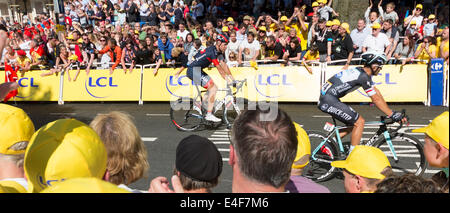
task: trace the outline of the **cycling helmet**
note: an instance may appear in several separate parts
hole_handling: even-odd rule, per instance
[[[219,41],[227,43],[229,42],[229,40],[227,36],[222,34],[218,34],[216,38],[216,41]]]
[[[386,57],[384,53],[381,54],[377,53],[365,53],[361,55],[362,60],[360,61],[362,62],[364,66],[370,66],[373,64],[378,64],[381,66],[383,66],[387,61]]]

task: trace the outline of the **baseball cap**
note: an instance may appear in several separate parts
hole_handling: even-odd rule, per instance
[[[381,27],[380,23],[376,22],[375,21],[372,25],[372,28],[375,29],[380,29]]]
[[[341,24],[341,27],[345,29],[347,32],[348,33],[350,33],[349,27],[350,27],[348,23],[345,22]]]
[[[433,14],[430,14],[428,18],[429,19],[435,19],[437,17]]]
[[[20,193],[15,189],[7,186],[3,186],[0,182],[0,194],[5,193]]]
[[[18,151],[10,149],[9,148],[16,143],[25,141],[26,142],[30,141],[32,136],[35,131],[35,128],[33,123],[29,117],[22,109],[12,106],[5,104],[0,104],[0,154],[10,155],[23,154],[25,153],[25,150],[18,150]]]
[[[410,23],[410,25],[416,25],[418,23],[414,20],[413,19]]]
[[[319,0],[316,2],[326,4],[327,2],[327,0]]]
[[[417,3],[416,8],[423,9],[423,5],[422,4],[418,4]]]
[[[66,38],[70,40],[73,40],[74,39],[73,34],[69,34]]]
[[[27,53],[23,50],[21,49],[17,51],[17,55],[21,56],[25,56],[26,54]]]
[[[433,119],[429,125],[423,128],[417,129],[412,130],[412,132],[417,133],[425,133],[435,141],[439,143],[445,147],[447,149],[449,149],[449,111],[446,111],[438,116],[434,119]]]
[[[87,125],[75,119],[59,119],[45,125],[33,134],[28,147],[25,153],[24,166],[25,173],[28,179],[28,192],[39,192],[49,186],[51,186],[57,182],[72,178],[81,177],[93,177],[102,178],[106,172],[107,155],[105,146],[96,132]]]
[[[89,177],[91,178],[74,178],[61,182],[57,183],[53,186],[47,188],[41,191],[41,193],[130,193],[130,192],[115,185],[97,178]]]
[[[223,162],[222,157],[216,146],[212,142],[206,138],[199,136],[195,135],[191,135],[181,140],[181,141],[178,145],[176,151],[176,169],[182,174],[191,178],[195,180],[206,181],[210,181],[220,176],[222,170]]]
[[[247,15],[245,16],[244,16],[243,20],[250,20],[251,18],[251,17]]]
[[[78,56],[73,54],[74,55],[71,55],[67,58],[70,60],[76,60],[74,61],[78,60]]]
[[[335,19],[332,21],[334,26],[335,25],[336,25],[340,26],[341,24],[339,20],[337,19]]]
[[[331,166],[338,168],[343,168],[347,170],[353,174],[361,176],[366,178],[379,179],[383,179],[386,177],[380,173],[387,167],[391,167],[388,159],[384,153],[378,148],[369,146],[357,145],[349,155],[346,160],[332,162]]]
[[[328,27],[333,25],[333,22],[331,21],[327,21],[326,24],[327,28]]]
[[[317,3],[316,1],[312,3],[312,7],[318,7],[319,6],[318,1]]]
[[[261,26],[257,29],[260,31],[267,31],[266,27],[265,26]]]
[[[288,20],[287,16],[282,16],[280,20],[281,21],[288,21]]]
[[[296,131],[297,131],[297,135],[298,143],[296,156],[294,162],[292,166],[293,169],[300,169],[306,166],[309,162],[309,157],[311,153],[311,146],[309,138],[306,132],[298,123],[294,122],[293,121]]]
[[[234,19],[232,17],[228,17],[227,20],[227,22],[234,22]]]

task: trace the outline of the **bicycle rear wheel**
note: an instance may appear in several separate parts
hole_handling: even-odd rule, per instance
[[[193,98],[179,98],[178,100],[171,102],[170,115],[171,121],[178,130],[188,132],[197,130],[201,125],[203,120],[203,116],[193,109]]]
[[[336,145],[334,141],[329,139],[319,150],[315,155],[316,161],[311,156],[309,164],[304,167],[303,173],[303,177],[304,176],[316,182],[323,182],[331,179],[335,177],[337,168],[331,166],[331,162],[337,159],[338,153]],[[307,131],[311,144],[311,154],[313,154],[314,149],[316,149],[328,136],[318,131]]]
[[[423,150],[423,146],[421,142],[416,138],[406,134],[400,133],[394,134],[396,135],[391,134],[391,139],[398,161],[396,162],[383,134],[374,144],[374,146],[380,148],[387,156],[392,167],[394,172],[399,173],[412,173],[418,176],[422,175],[426,169],[427,163]]]

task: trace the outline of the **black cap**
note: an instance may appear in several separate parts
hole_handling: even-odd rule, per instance
[[[211,141],[206,138],[200,136],[194,135],[190,135],[182,140],[177,146],[176,155],[176,169],[182,174],[195,180],[206,181],[210,181],[220,176],[222,169],[223,164],[221,155],[217,148]]]

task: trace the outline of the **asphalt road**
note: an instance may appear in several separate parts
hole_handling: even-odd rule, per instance
[[[54,103],[22,103],[18,102],[17,106],[25,110],[29,115],[33,121],[37,129],[49,122],[63,118],[75,118],[88,124],[99,113],[106,113],[112,111],[123,111],[129,113],[135,118],[135,122],[148,151],[148,159],[150,166],[150,170],[146,177],[130,185],[133,189],[148,190],[151,179],[160,176],[170,177],[173,171],[176,147],[181,139],[191,134],[197,134],[208,138],[214,142],[217,146],[222,155],[224,162],[224,166],[219,185],[212,191],[227,193],[231,192],[232,179],[232,173],[231,168],[228,164],[229,150],[229,141],[227,137],[227,131],[224,126],[216,130],[204,130],[194,133],[178,132],[170,122],[169,115],[169,103],[145,103],[141,107],[136,103],[73,103],[67,102],[61,106]],[[322,130],[324,123],[330,121],[330,117],[318,110],[315,103],[300,103],[280,104],[278,105],[289,114],[293,120],[302,125],[305,130]],[[411,129],[420,127],[428,124],[431,120],[444,111],[448,111],[448,107],[427,107],[420,104],[399,104],[390,106],[395,110],[405,109],[410,118],[411,126],[404,131],[409,133]],[[375,122],[382,113],[375,107],[365,104],[355,104],[351,106],[363,116],[366,121],[373,120]],[[336,178],[321,184],[329,188],[332,193],[341,193],[345,192],[342,179]],[[424,175],[428,177],[438,170],[435,168],[428,168]],[[365,133],[363,137],[370,137],[370,132],[374,129],[364,129]],[[416,137],[423,142],[423,135],[413,135]]]

